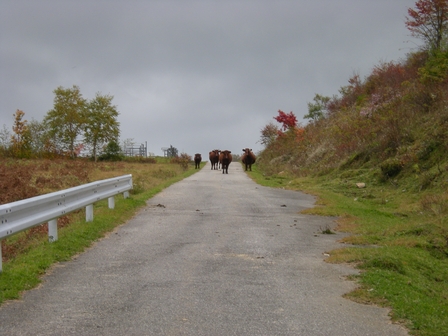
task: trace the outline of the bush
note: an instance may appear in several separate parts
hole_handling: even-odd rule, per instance
[[[171,159],[171,163],[175,163],[179,164],[182,168],[183,170],[187,170],[189,164],[192,160],[191,156],[185,153],[181,153],[181,155],[173,158]]]
[[[402,163],[397,159],[395,158],[389,158],[381,163],[380,168],[382,173],[384,177],[389,178],[397,176],[401,171],[403,167]]]
[[[113,141],[109,142],[105,149],[104,153],[97,158],[101,161],[119,161],[123,160],[123,154],[122,156],[121,151],[120,147],[117,142]]]

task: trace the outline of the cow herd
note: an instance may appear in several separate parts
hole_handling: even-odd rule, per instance
[[[217,170],[222,169],[222,174],[228,174],[228,168],[232,160],[232,156],[231,151],[227,150],[222,150],[216,149],[209,152],[209,158],[211,165],[211,170]],[[241,157],[241,160],[245,167],[246,172],[248,169],[251,171],[252,164],[254,164],[256,160],[256,157],[252,151],[253,149],[245,148]],[[194,157],[195,169],[199,169],[202,158],[201,154],[196,153]]]

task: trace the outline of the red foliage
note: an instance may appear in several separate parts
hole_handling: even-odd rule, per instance
[[[297,126],[297,119],[295,115],[294,115],[292,111],[291,112],[287,114],[280,110],[278,111],[279,115],[273,118],[278,122],[282,124],[282,130],[285,131],[289,129],[294,128]]]
[[[430,45],[430,47],[438,49],[440,48],[448,19],[448,0],[418,0],[415,4],[416,10],[409,8],[408,11],[410,18],[407,18],[405,23],[407,27],[411,32],[413,36],[421,38]]]
[[[405,68],[402,64],[391,62],[387,63],[383,63],[377,66],[375,66],[368,80],[375,82],[378,87],[382,87],[386,86],[391,88],[398,89],[401,87],[401,83],[407,79]]]

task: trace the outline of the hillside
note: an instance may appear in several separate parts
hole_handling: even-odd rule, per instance
[[[337,230],[352,233],[342,241],[347,244],[347,248],[329,252],[328,262],[350,262],[362,271],[358,279],[360,288],[347,296],[356,301],[391,306],[393,319],[404,323],[414,335],[442,335],[448,331],[448,205],[448,52],[430,55],[423,51],[410,54],[404,61],[378,64],[364,80],[356,74],[348,80],[349,84],[341,88],[338,95],[331,97],[316,96],[313,103],[308,104],[309,114],[305,117],[311,121],[304,126],[297,123],[293,113],[287,114],[281,111],[275,119],[282,127],[270,122],[261,132],[261,141],[266,147],[258,156],[256,171],[250,174],[257,181],[266,185],[303,190],[319,196],[318,206],[306,213],[337,216]]]
[[[338,95],[331,98],[316,95],[315,103],[309,103],[309,123],[305,126],[295,124],[292,112],[288,115],[280,111],[275,119],[283,124],[282,130],[273,128],[272,122],[262,132],[262,140],[266,145],[257,162],[259,168],[265,176],[286,176],[291,180],[302,177],[318,178],[322,181],[330,181],[331,189],[346,196],[375,200],[381,205],[388,198],[395,199],[397,210],[407,216],[427,211],[431,215],[436,215],[437,220],[428,219],[437,229],[437,238],[431,237],[428,244],[441,252],[444,258],[448,257],[448,81],[448,51],[431,57],[425,51],[408,54],[408,58],[400,62],[383,63],[374,67],[372,73],[363,80],[357,75],[349,79],[349,85],[341,88]],[[367,183],[367,187],[360,192],[350,188],[357,183]]]
[[[286,170],[294,175],[313,174],[321,174],[337,170],[380,167],[384,180],[392,178],[403,178],[410,174],[420,177],[413,190],[421,190],[442,183],[447,169],[446,153],[448,148],[448,57],[446,52],[442,59],[444,67],[433,68],[425,52],[410,54],[405,61],[385,63],[375,66],[371,74],[362,81],[358,74],[349,79],[349,84],[339,90],[339,95],[331,98],[324,104],[319,105],[320,110],[309,116],[310,122],[304,127],[298,126],[285,132],[268,143],[261,156],[260,162],[264,170],[274,173]],[[311,106],[315,109],[317,104]]]

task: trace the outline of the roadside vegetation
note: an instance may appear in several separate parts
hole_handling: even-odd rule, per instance
[[[116,195],[115,209],[109,209],[107,199],[94,204],[94,222],[85,222],[85,210],[79,210],[58,219],[58,242],[48,243],[48,227],[46,223],[22,232],[1,241],[3,265],[3,271],[0,275],[0,304],[7,300],[18,299],[23,291],[34,288],[40,283],[42,275],[49,271],[55,263],[70,260],[110,232],[130,219],[140,207],[145,206],[147,200],[168,186],[196,172],[190,157],[182,156],[175,158],[136,158],[115,162],[95,162],[83,159],[52,159],[28,160],[6,159],[0,161],[0,204],[3,204],[100,180],[132,173],[133,181],[133,188],[130,193],[131,197],[126,199]]]
[[[254,171],[247,173],[258,183],[270,186],[304,191],[318,196],[317,206],[304,212],[312,215],[337,216],[337,230],[352,234],[342,240],[346,247],[335,251],[328,251],[327,263],[350,263],[361,271],[359,276],[351,277],[359,283],[358,289],[346,296],[352,300],[390,307],[392,319],[405,325],[413,335],[448,335],[448,44],[448,0],[421,0],[416,2],[416,9],[409,9],[406,25],[414,36],[422,38],[424,46],[408,55],[404,60],[377,64],[364,79],[355,73],[348,81],[348,85],[340,88],[339,93],[331,97],[316,94],[312,102],[308,103],[307,125],[299,124],[293,112],[287,113],[280,110],[274,120],[261,130],[261,142],[265,147],[258,157]]]

